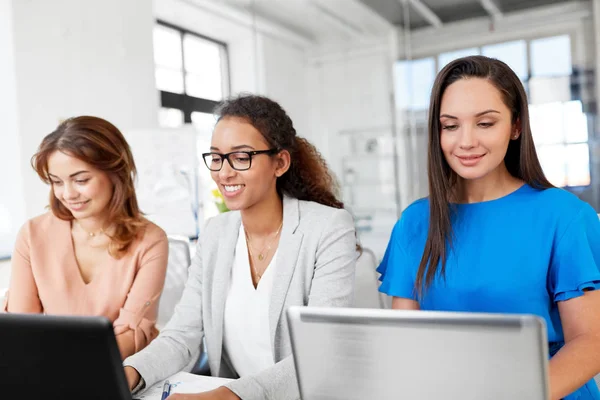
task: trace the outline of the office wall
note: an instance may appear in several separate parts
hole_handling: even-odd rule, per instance
[[[315,133],[310,131],[309,117],[308,112],[310,94],[307,87],[308,79],[307,51],[299,46],[295,46],[265,35],[262,40],[262,54],[263,60],[262,67],[264,79],[264,93],[271,98],[279,102],[284,107],[294,123],[297,132],[301,137],[312,138]]]
[[[344,131],[367,130],[382,127],[392,127],[392,106],[393,87],[391,71],[393,61],[386,43],[381,44],[368,48],[356,48],[350,47],[345,51],[313,56],[309,62],[311,109],[319,111],[313,114],[313,122],[314,130],[319,132],[320,140],[318,141],[336,174],[341,174],[341,155],[339,144]]]
[[[94,2],[74,0],[31,0],[27,1],[13,0],[12,22],[14,42],[14,62],[16,70],[16,87],[18,127],[15,133],[22,146],[10,148],[19,155],[26,217],[42,213],[47,202],[48,188],[40,182],[29,166],[29,160],[42,138],[56,127],[60,120],[76,115],[89,114],[101,116],[111,121],[123,130],[142,127],[153,127],[157,125],[158,96],[154,82],[152,39],[153,16],[151,3],[145,0],[107,0]]]
[[[314,53],[309,60],[309,96],[312,139],[326,159],[335,174],[343,185],[344,199],[357,219],[358,225],[367,228],[359,234],[363,245],[375,251],[378,257],[382,256],[393,225],[398,217],[395,207],[395,194],[381,181],[394,182],[393,159],[393,143],[390,139],[394,131],[393,108],[393,89],[392,68],[394,56],[390,48],[389,41],[386,37],[380,41],[363,45],[342,46],[341,51],[322,54]],[[379,148],[370,155],[364,149],[366,143],[372,139],[379,140]],[[349,169],[355,170],[353,174],[348,173]]]
[[[0,190],[0,258],[9,255],[12,251],[14,238],[19,227],[25,217],[25,206],[21,170],[22,166],[20,158],[21,140],[18,134],[18,115],[14,50],[14,43],[12,17],[13,13],[11,0],[0,0],[0,121],[2,121],[2,129],[0,129],[0,168],[2,179],[2,190]]]

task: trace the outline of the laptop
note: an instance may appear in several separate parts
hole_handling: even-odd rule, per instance
[[[429,399],[493,400],[503,399],[547,400],[549,395],[547,374],[548,354],[545,323],[541,318],[529,315],[511,315],[365,309],[290,307],[287,312],[299,388],[302,400]]]
[[[9,393],[13,396],[31,399],[92,400],[132,400],[123,370],[122,363],[111,322],[103,317],[54,316],[35,314],[0,314],[0,385],[3,393]]]

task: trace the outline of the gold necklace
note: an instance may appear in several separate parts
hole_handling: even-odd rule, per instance
[[[271,247],[272,243],[279,233],[282,227],[283,223],[283,220],[282,223],[274,234],[272,239],[267,242],[267,245],[264,246],[262,250],[258,253],[258,257],[257,257],[259,261],[263,261],[266,257],[271,249]],[[253,257],[253,253],[251,241],[247,231],[245,231],[246,238],[251,257]],[[266,251],[265,253],[265,249],[266,247]]]
[[[102,228],[97,232],[88,232],[86,229],[85,230],[79,222],[78,225],[82,231],[84,231],[88,236],[88,238],[92,238],[96,236],[96,235],[100,235],[105,233],[104,229]]]
[[[251,277],[254,284],[256,286],[262,277],[262,274],[259,274],[254,264],[251,259],[250,264],[253,272],[254,272],[254,276],[252,277]],[[248,247],[248,249],[250,253],[251,258],[253,257],[250,247]]]

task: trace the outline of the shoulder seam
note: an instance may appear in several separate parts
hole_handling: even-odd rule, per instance
[[[579,210],[576,214],[569,222],[564,230],[560,235],[560,237],[557,241],[557,244],[560,243],[575,221],[580,218],[581,214],[584,212],[585,208],[584,206],[581,206]]]

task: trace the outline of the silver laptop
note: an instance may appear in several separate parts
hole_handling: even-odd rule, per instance
[[[502,399],[547,400],[549,395],[547,374],[548,354],[545,323],[541,318],[529,315],[513,315],[360,309],[290,307],[287,312],[297,375],[302,400],[429,399],[491,400]]]

